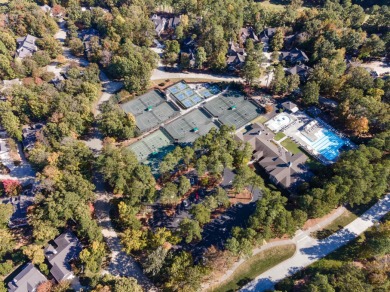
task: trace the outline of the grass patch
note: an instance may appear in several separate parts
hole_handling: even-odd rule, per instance
[[[295,249],[295,244],[280,246],[261,252],[254,256],[250,258],[238,267],[235,272],[231,275],[229,279],[222,283],[217,287],[210,290],[210,291],[217,292],[235,291],[243,286],[252,280],[257,276],[269,269],[273,267],[283,261],[289,258],[294,255]]]
[[[279,141],[280,140],[286,136],[283,132],[279,132],[275,135],[274,139],[275,141]]]
[[[288,138],[281,142],[281,145],[287,149],[289,151],[294,154],[300,153],[301,151],[296,143],[295,143],[289,138]]]
[[[268,120],[266,116],[262,115],[258,117],[253,120],[252,123],[259,123],[263,124]]]
[[[282,11],[285,7],[285,5],[281,4],[272,3],[269,1],[263,1],[265,2],[260,2],[260,6],[266,9],[268,9],[274,11]]]
[[[358,216],[352,212],[348,210],[345,210],[343,214],[337,218],[332,222],[321,230],[319,230],[311,234],[314,238],[323,239],[331,235],[344,227],[350,223],[357,218],[358,218]]]

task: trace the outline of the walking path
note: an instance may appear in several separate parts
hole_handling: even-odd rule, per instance
[[[345,212],[347,210],[343,207],[339,207],[336,211],[317,224],[305,230],[298,230],[295,235],[292,239],[281,240],[270,242],[260,247],[254,249],[252,253],[252,257],[259,253],[277,246],[289,245],[290,244],[295,244],[298,246],[299,242],[306,238],[310,236],[310,234],[323,228],[331,223]],[[227,280],[228,280],[231,275],[235,272],[238,267],[246,261],[246,259],[241,259],[233,265],[223,276],[211,283],[208,283],[202,286],[203,290],[207,289],[214,286],[217,286]]]
[[[310,236],[310,232],[303,231],[295,236],[293,240],[297,246],[297,250],[294,256],[279,264],[260,275],[239,291],[253,291],[260,292],[273,289],[275,284],[283,279],[292,275],[322,258],[353,240],[377,222],[390,211],[390,192],[384,198],[380,200],[362,215],[339,231],[330,236],[325,239],[321,240],[316,239]]]

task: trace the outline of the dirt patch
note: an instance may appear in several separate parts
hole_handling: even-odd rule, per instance
[[[319,218],[311,219],[307,220],[303,227],[302,226],[302,230],[306,230],[318,224],[324,220],[325,220],[334,214],[338,209],[334,209],[333,211],[324,216]]]
[[[244,204],[249,204],[252,200],[252,196],[251,192],[247,189],[245,189],[245,190],[238,194],[230,193],[228,194],[230,203],[233,204],[241,203]]]

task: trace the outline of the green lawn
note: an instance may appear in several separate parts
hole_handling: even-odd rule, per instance
[[[279,141],[280,140],[286,136],[283,132],[279,132],[275,135],[274,139],[275,141]]]
[[[281,262],[289,258],[294,255],[295,249],[295,244],[290,244],[292,245],[279,246],[262,252],[250,258],[238,267],[235,272],[231,275],[229,279],[210,291],[216,292],[220,292],[235,291],[240,288],[260,274],[271,268]]]
[[[348,210],[345,211],[345,212],[331,223],[323,228],[322,230],[317,231],[312,234],[312,236],[319,239],[323,239],[331,235],[344,227],[350,223],[358,217],[357,215]]]
[[[288,138],[281,142],[281,145],[287,149],[289,151],[294,154],[300,153],[301,151],[296,143],[295,143],[289,138]]]
[[[262,115],[258,117],[253,120],[252,123],[256,123],[257,122],[263,124],[268,120],[266,116]]]

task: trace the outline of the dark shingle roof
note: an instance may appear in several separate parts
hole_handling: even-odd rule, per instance
[[[8,283],[8,291],[11,292],[30,292],[35,291],[36,287],[41,283],[47,281],[46,277],[31,263],[28,263],[18,275],[16,275],[12,281]]]
[[[54,240],[56,247],[48,245],[45,250],[45,254],[47,259],[52,266],[50,271],[53,276],[58,282],[62,280],[68,279],[72,273],[70,265],[70,261],[78,256],[82,248],[80,242],[74,234],[70,232],[67,232],[62,234]]]

